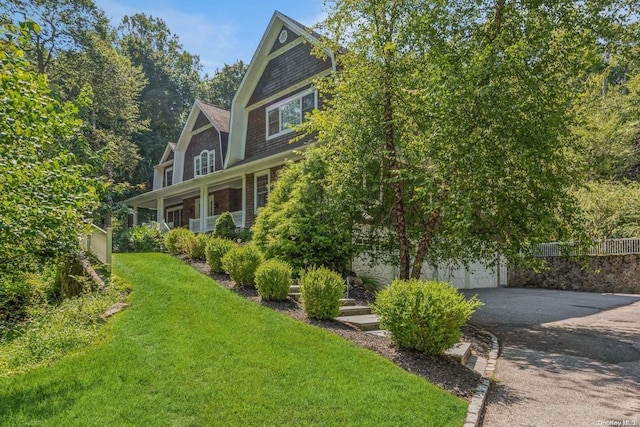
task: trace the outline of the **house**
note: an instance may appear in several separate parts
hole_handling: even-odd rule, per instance
[[[170,227],[187,226],[196,233],[212,231],[217,217],[227,211],[232,213],[237,226],[247,228],[253,224],[259,208],[265,205],[278,171],[287,161],[299,159],[297,152],[314,140],[309,136],[291,143],[298,134],[290,129],[290,125],[300,123],[306,113],[323,105],[312,83],[315,79],[325,76],[335,70],[335,61],[332,51],[327,51],[327,59],[316,58],[311,51],[318,36],[303,25],[276,11],[272,17],[233,100],[230,111],[196,100],[193,105],[178,141],[168,144],[161,159],[154,169],[153,190],[127,200],[126,204],[134,209],[134,224],[137,224],[137,209],[144,208],[156,210],[158,222],[164,222]]]

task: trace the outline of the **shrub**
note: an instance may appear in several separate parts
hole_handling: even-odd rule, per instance
[[[229,239],[236,239],[236,225],[233,218],[232,214],[229,212],[224,212],[221,216],[217,218],[214,228],[213,233],[214,236]]]
[[[267,300],[279,300],[286,299],[289,292],[292,281],[292,268],[285,262],[273,259],[264,263],[256,270],[255,277],[256,287],[262,299]]]
[[[341,276],[337,273],[323,267],[319,268],[312,268],[303,273],[300,278],[300,288],[303,307],[309,317],[316,319],[330,319],[334,318],[339,314],[340,302],[345,290],[345,283]]]
[[[186,245],[189,240],[194,234],[193,232],[187,229],[183,228],[175,228],[170,230],[165,234],[164,239],[164,243],[166,248],[168,252],[174,255],[183,254],[186,252]]]
[[[207,263],[211,269],[212,272],[217,273],[223,273],[224,271],[222,264],[222,259],[228,252],[236,246],[232,241],[218,237],[211,237],[207,245],[205,253]]]
[[[161,251],[163,248],[163,237],[160,228],[156,223],[152,225],[147,225],[135,226],[122,231],[116,238],[115,243],[115,250],[119,252],[146,252]]]
[[[380,316],[380,327],[390,331],[396,344],[407,349],[417,350],[429,354],[440,354],[458,342],[462,334],[461,329],[470,318],[474,311],[483,304],[475,296],[467,302],[463,294],[448,283],[412,279],[410,280],[396,280],[378,294],[375,305],[375,310]]]
[[[239,246],[232,249],[222,258],[222,265],[224,269],[236,283],[241,286],[249,286],[255,284],[255,273],[257,269],[263,261],[263,257],[258,248],[251,244]]]
[[[28,317],[31,311],[36,307],[47,303],[48,297],[53,286],[53,282],[52,278],[41,274],[31,273],[21,273],[19,274],[0,276],[0,325],[19,322]],[[0,338],[3,332],[0,329]]]
[[[248,242],[252,241],[253,234],[251,230],[252,229],[241,229],[243,230],[237,232],[236,234],[236,238],[240,240],[242,242]]]
[[[185,254],[188,258],[193,259],[205,260],[206,248],[209,240],[209,236],[205,234],[198,234],[190,237],[186,239],[185,244]]]
[[[323,266],[338,272],[344,271],[350,260],[354,250],[351,237],[351,221],[347,210],[349,204],[332,197],[330,183],[327,177],[328,164],[325,158],[314,151],[307,151],[302,162],[290,164],[281,172],[266,206],[261,209],[253,227],[253,240],[268,258],[276,258],[287,261],[297,273],[311,266]]]

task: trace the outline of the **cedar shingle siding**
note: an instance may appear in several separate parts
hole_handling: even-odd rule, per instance
[[[218,138],[218,131],[212,127],[196,134],[192,136],[184,157],[184,162],[183,181],[194,178],[194,157],[199,154],[204,150],[215,150],[215,164],[216,170],[221,170],[223,158],[220,152],[220,144]]]
[[[282,54],[272,59],[266,67],[248,103],[248,106],[286,89],[291,86],[315,75],[331,67],[331,61],[317,58],[311,54],[311,43],[301,43]]]
[[[278,37],[272,47],[271,51],[269,52],[270,54],[276,51],[282,47],[296,40],[300,37],[294,32],[286,26],[282,26],[278,32]],[[283,43],[282,44],[279,40],[279,36],[284,28],[288,32],[288,36],[285,42]]]
[[[197,118],[193,128],[192,131],[194,131],[200,128],[210,124],[210,123],[206,116],[201,112],[200,112]]]
[[[293,138],[299,135],[299,133],[287,133],[272,139],[267,140],[266,129],[266,110],[268,106],[263,106],[249,112],[248,117],[248,124],[246,142],[245,160],[255,157],[266,157],[273,154],[290,149],[299,147],[316,139],[311,136],[291,144],[288,142]],[[283,97],[273,101],[274,103],[308,89],[310,85],[290,93]],[[322,100],[318,98],[318,108],[321,109]]]

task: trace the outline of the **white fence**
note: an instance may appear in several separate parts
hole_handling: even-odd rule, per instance
[[[577,246],[572,243],[564,243],[560,242],[544,243],[539,245],[534,250],[534,255],[538,257],[571,256],[580,256],[617,255],[640,254],[640,238],[623,238],[621,239],[610,239],[596,242],[591,246],[586,248]]]
[[[107,271],[111,272],[112,260],[112,228],[108,228],[104,230],[92,224],[91,232],[84,238],[83,245],[84,250],[94,255],[99,261],[105,265]]]

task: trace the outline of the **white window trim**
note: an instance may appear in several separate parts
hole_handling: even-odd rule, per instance
[[[169,214],[170,213],[183,210],[183,206],[173,206],[175,207],[167,208],[166,207],[165,220],[169,219],[168,218]],[[177,226],[174,222],[174,229],[176,226],[180,228],[181,224],[177,224]],[[180,220],[182,220],[182,211],[180,214]]]
[[[194,178],[200,176],[207,175],[216,171],[215,158],[215,150],[203,150],[193,158],[194,166]],[[202,154],[206,152],[207,154],[207,161],[208,163],[205,167],[206,174],[201,174],[202,170],[202,166],[201,162]],[[211,166],[213,166],[213,170],[209,171]]]
[[[265,115],[265,131],[266,139],[269,140],[284,135],[288,133],[294,132],[294,130],[290,128],[285,129],[278,132],[272,135],[269,135],[269,112],[279,108],[283,105],[287,104],[294,100],[299,99],[309,94],[314,93],[314,109],[318,109],[318,97],[316,88],[312,88],[307,90],[300,92],[290,97],[271,105],[266,108]],[[279,127],[282,122],[281,114],[279,111]]]
[[[267,177],[267,200],[270,193],[270,169],[269,169],[255,173],[254,174],[254,197],[253,201],[254,209],[254,213],[257,214],[258,212],[259,207],[257,205],[257,198],[258,194],[257,183],[258,178],[266,175]]]
[[[173,173],[173,168],[172,166],[170,167],[165,168],[164,175],[164,182],[165,186],[168,186],[173,185],[174,180]],[[168,177],[167,179],[168,172],[172,172],[172,180],[171,184],[168,184]]]

